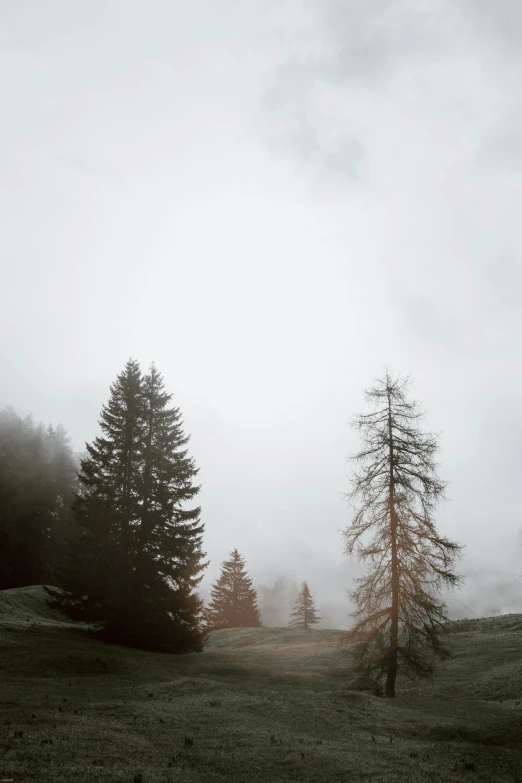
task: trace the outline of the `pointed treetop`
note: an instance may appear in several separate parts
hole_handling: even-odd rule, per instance
[[[321,619],[317,613],[314,600],[310,592],[307,582],[303,581],[293,610],[291,613],[290,627],[295,628],[301,628],[305,630],[309,629],[311,625],[317,624]]]
[[[236,548],[229,553],[229,560],[223,562],[220,577],[211,589],[211,600],[206,612],[207,625],[211,628],[257,627],[261,625],[260,613],[257,604],[257,595],[245,567],[245,561]]]

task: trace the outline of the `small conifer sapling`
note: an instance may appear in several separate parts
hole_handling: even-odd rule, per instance
[[[301,586],[293,611],[291,613],[291,618],[289,626],[293,628],[300,628],[305,630],[309,630],[311,626],[318,623],[321,619],[317,613],[314,600],[311,594],[306,581],[304,581]]]
[[[230,554],[229,559],[223,562],[220,575],[211,590],[211,599],[205,614],[207,627],[212,630],[223,628],[258,627],[262,624],[257,603],[257,595],[245,566],[245,561],[236,548]]]

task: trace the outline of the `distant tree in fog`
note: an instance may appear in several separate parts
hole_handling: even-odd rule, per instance
[[[73,520],[71,508],[76,477],[76,463],[67,434],[61,425],[55,428],[33,423],[31,417],[22,418],[11,408],[0,412],[0,589],[59,582],[59,571],[73,527]]]
[[[230,553],[229,560],[223,562],[220,576],[211,590],[211,599],[205,613],[207,627],[211,630],[226,628],[249,627],[261,627],[260,613],[257,604],[257,595],[245,567],[245,561],[236,548]]]
[[[257,586],[257,594],[263,625],[273,627],[281,627],[286,625],[288,616],[294,604],[295,596],[299,589],[299,586],[293,578],[286,576],[277,578],[271,585],[262,584]]]
[[[200,488],[192,483],[198,471],[185,448],[189,438],[183,434],[180,411],[170,405],[171,396],[165,392],[162,377],[154,366],[144,378],[137,362],[130,360],[111,387],[109,400],[102,410],[100,421],[102,434],[89,445],[79,473],[80,485],[73,508],[81,531],[72,548],[70,562],[64,577],[64,595],[54,597],[59,607],[73,617],[98,624],[106,639],[139,647],[176,652],[201,649],[200,618],[202,603],[195,591],[203,570],[201,509],[190,505]]]
[[[303,582],[296,601],[295,606],[291,614],[291,618],[289,626],[293,628],[299,628],[307,630],[313,625],[318,623],[321,619],[317,613],[314,600],[309,590],[307,582]]]
[[[438,446],[436,437],[420,432],[419,424],[422,414],[415,403],[406,399],[407,380],[392,378],[388,371],[365,396],[373,411],[356,417],[354,424],[361,434],[362,448],[353,458],[356,465],[352,479],[353,488],[347,496],[355,511],[352,523],[344,532],[347,555],[355,554],[369,565],[367,574],[355,582],[356,586],[351,595],[356,607],[354,614],[355,625],[344,638],[355,645],[357,667],[367,674],[374,673],[386,679],[385,690],[388,697],[394,697],[397,672],[401,671],[411,676],[431,676],[436,657],[444,658],[448,654],[442,642],[441,635],[446,617],[446,607],[439,597],[441,587],[458,585],[460,579],[453,569],[462,549],[454,542],[438,534],[433,519],[435,507],[444,496],[445,483],[437,478],[435,456]]]

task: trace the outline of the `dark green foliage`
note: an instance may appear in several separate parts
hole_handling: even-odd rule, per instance
[[[230,554],[230,559],[223,562],[220,577],[211,589],[211,600],[205,613],[207,626],[212,630],[224,628],[253,627],[261,626],[260,613],[257,604],[257,596],[251,580],[246,571],[244,559],[235,548]]]
[[[59,564],[64,555],[72,527],[71,505],[76,477],[76,464],[65,430],[60,426],[55,429],[34,424],[30,417],[23,419],[10,409],[0,412],[0,589],[18,587],[57,581]]]
[[[75,515],[81,532],[73,543],[70,561],[66,566],[63,583],[66,593],[58,599],[73,619],[102,623],[108,633],[119,626],[128,627],[131,612],[132,540],[139,513],[139,504],[136,489],[139,477],[143,422],[143,406],[140,369],[136,362],[130,361],[112,386],[108,404],[103,406],[99,423],[102,433],[92,444],[86,444],[86,453],[80,464],[79,487],[74,504]]]
[[[189,438],[183,434],[180,409],[168,407],[172,396],[165,392],[161,376],[154,366],[143,380],[144,414],[142,468],[138,490],[141,503],[140,520],[136,530],[133,610],[146,619],[150,634],[157,634],[164,625],[161,613],[166,611],[171,617],[171,624],[176,627],[176,639],[199,639],[198,619],[203,605],[194,590],[201,580],[203,565],[202,538],[203,530],[199,507],[188,507],[201,489],[192,483],[198,471],[186,448]],[[153,619],[161,602],[160,615]]]
[[[370,563],[367,575],[357,580],[352,596],[356,607],[354,615],[356,623],[345,639],[356,644],[356,660],[360,671],[386,678],[386,695],[394,697],[396,673],[402,670],[406,675],[428,677],[432,673],[435,658],[448,655],[441,638],[446,617],[445,606],[439,597],[440,587],[458,585],[459,579],[453,569],[461,550],[457,544],[439,535],[433,522],[433,515],[437,502],[444,497],[445,484],[437,478],[434,457],[438,447],[435,437],[421,432],[418,425],[422,415],[415,404],[406,399],[407,380],[393,379],[388,372],[365,396],[375,409],[367,414],[358,416],[354,423],[362,437],[362,450],[353,458],[358,466],[353,474],[353,489],[348,497],[353,504],[355,513],[351,526],[345,530],[346,552]]]
[[[291,613],[290,627],[308,630],[313,625],[318,623],[322,619],[318,616],[314,600],[309,590],[307,582],[302,583],[293,611]]]
[[[137,362],[130,360],[112,387],[108,404],[103,407],[100,422],[102,434],[89,446],[79,474],[80,486],[75,503],[75,513],[83,532],[74,544],[66,578],[66,595],[57,598],[62,608],[73,617],[100,624],[104,638],[133,646],[177,652],[201,648],[199,621],[202,605],[195,591],[203,570],[202,532],[199,507],[186,508],[200,489],[192,483],[198,471],[185,448],[189,438],[183,434],[180,409],[168,407],[172,396],[165,393],[162,377],[154,367],[143,378]]]

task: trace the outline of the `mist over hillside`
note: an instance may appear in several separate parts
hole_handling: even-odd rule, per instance
[[[272,565],[266,563],[266,555],[260,556],[254,551],[249,559],[250,570],[257,591],[264,624],[273,627],[283,627],[287,625],[301,582],[307,580],[322,617],[319,628],[348,629],[351,624],[350,612],[352,608],[348,595],[353,580],[363,573],[364,567],[356,561],[342,556],[337,557],[297,544],[289,549],[278,549],[274,552]],[[459,569],[464,578],[461,587],[444,594],[450,619],[475,618],[522,612],[522,528],[496,544],[499,551],[494,551],[489,564],[475,552],[465,555]],[[202,584],[201,594],[207,601],[211,580],[218,571],[218,562],[212,562]]]

